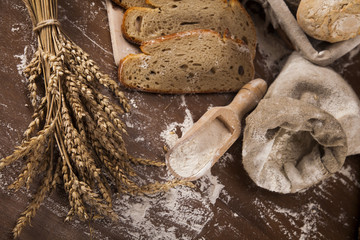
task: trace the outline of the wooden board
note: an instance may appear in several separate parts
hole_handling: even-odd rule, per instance
[[[106,0],[106,7],[109,24],[109,28],[111,39],[113,55],[114,55],[114,62],[118,67],[120,60],[129,54],[136,53],[140,52],[138,46],[132,44],[125,40],[121,32],[122,19],[125,11],[110,0]]]

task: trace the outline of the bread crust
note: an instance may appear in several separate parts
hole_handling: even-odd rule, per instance
[[[111,1],[120,6],[121,6],[121,4],[120,0],[113,0]]]
[[[127,33],[125,24],[127,16],[130,15],[132,11],[151,11],[151,9],[142,7],[130,7],[132,8],[128,8],[125,12],[122,21],[121,30],[124,37],[129,41],[138,45],[142,44],[141,43],[141,40],[137,39],[132,37]]]
[[[146,4],[150,5],[151,6],[157,8],[155,7],[159,7],[160,6],[156,6],[153,2],[150,1],[152,0],[145,0]]]
[[[125,9],[131,8],[128,6],[130,5],[122,4],[124,3],[120,0],[111,0],[119,6]]]

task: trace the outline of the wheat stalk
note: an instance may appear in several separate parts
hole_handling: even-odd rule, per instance
[[[23,0],[28,10],[35,31],[37,35],[38,49],[35,53],[33,58],[25,69],[24,74],[28,81],[28,89],[30,93],[30,101],[35,110],[33,119],[24,133],[24,139],[11,155],[0,160],[0,170],[17,160],[24,158],[24,166],[18,177],[9,187],[16,190],[24,186],[29,187],[36,176],[43,176],[42,183],[38,188],[31,202],[19,218],[13,232],[15,238],[19,236],[23,228],[31,221],[40,205],[50,191],[61,181],[68,196],[70,207],[66,221],[76,216],[83,221],[92,217],[92,210],[96,210],[95,214],[107,216],[113,219],[117,219],[117,215],[112,211],[110,184],[104,175],[112,176],[114,183],[120,193],[137,194],[154,194],[184,182],[178,181],[160,183],[156,182],[145,186],[140,186],[130,178],[137,176],[132,165],[137,164],[160,166],[165,164],[150,160],[135,158],[127,153],[122,134],[126,133],[125,127],[119,116],[130,109],[125,97],[118,84],[107,75],[102,73],[99,68],[82,49],[73,42],[61,31],[57,17],[57,0]],[[105,87],[118,98],[120,105],[115,104],[98,90],[99,85]],[[43,91],[39,91],[39,86],[43,86]],[[43,81],[42,85],[38,84],[39,79]],[[44,91],[44,96],[39,93]]]

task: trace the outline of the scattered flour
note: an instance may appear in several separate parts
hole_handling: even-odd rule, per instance
[[[133,108],[137,109],[138,107],[136,103],[136,100],[133,98],[131,98],[129,102],[131,107],[132,108]]]
[[[220,194],[224,188],[224,184],[223,186],[218,180],[217,177],[214,176],[209,173],[211,172],[208,172],[207,177],[209,180],[211,184],[208,188],[207,192],[208,192],[209,199],[211,203],[211,204],[215,204],[216,200],[219,198]],[[206,187],[207,186],[203,187],[206,188]]]
[[[234,157],[228,152],[226,152],[219,160],[217,163],[219,166],[223,167],[223,168],[227,166],[227,164],[234,161]]]
[[[136,139],[135,137],[135,142],[144,142],[145,141],[144,137],[137,137]]]
[[[206,224],[213,218],[214,214],[212,210],[212,206],[218,198],[224,187],[215,176],[209,173],[197,182],[201,191],[183,186],[170,189],[167,193],[153,197],[148,196],[138,197],[131,197],[127,195],[116,197],[113,203],[114,210],[120,217],[122,223],[122,227],[116,227],[108,226],[109,231],[115,234],[120,234],[127,239],[192,239],[198,235],[203,229]],[[126,233],[123,232],[125,223]]]
[[[353,172],[353,170],[350,165],[347,165],[342,167],[339,172],[340,177],[337,177],[337,175],[333,175],[334,178],[338,178],[339,179],[341,177],[346,179],[348,180],[344,182],[342,182],[345,186],[350,187],[352,186],[349,184],[347,184],[347,181],[354,183],[354,185],[358,188],[360,188],[360,183],[359,181]]]
[[[160,134],[161,138],[165,141],[170,148],[174,146],[176,142],[179,138],[179,136],[177,136],[176,131],[179,128],[181,130],[182,134],[185,134],[187,130],[189,130],[194,123],[190,110],[187,107],[185,110],[185,114],[186,114],[183,122],[181,123],[175,122],[168,124],[167,128],[163,131]]]
[[[322,210],[319,204],[310,202],[303,206],[297,210],[289,209],[280,207],[269,201],[261,201],[257,199],[253,202],[258,208],[259,214],[261,218],[265,221],[267,225],[275,231],[279,228],[282,233],[289,239],[298,239],[303,240],[311,238],[320,238],[324,236],[318,231],[318,224],[324,224]],[[276,225],[270,225],[269,222],[276,223]],[[286,227],[289,223],[292,228]]]
[[[3,175],[0,171],[0,182],[3,183],[4,183]],[[5,188],[4,184],[0,184],[0,189],[2,190],[6,189]]]
[[[191,239],[202,231],[203,228],[206,224],[214,215],[210,206],[209,200],[205,198],[199,193],[192,189],[185,187],[178,187],[172,189],[168,192],[160,197],[150,198],[152,197],[131,198],[128,196],[123,196],[114,202],[114,209],[121,217],[120,221],[130,225],[125,228],[131,239],[142,239],[146,238],[153,239]],[[155,219],[163,223],[154,222]],[[190,234],[188,236],[185,232]]]
[[[148,56],[144,56],[143,59],[142,64],[138,67],[145,69],[147,69],[149,66],[148,61],[149,63],[150,57]]]
[[[19,75],[23,76],[22,75],[22,73],[25,68],[27,65],[28,61],[27,57],[28,51],[28,46],[25,46],[23,54],[15,55],[14,56],[15,58],[20,59],[20,63],[18,65],[17,63],[17,68]]]
[[[273,202],[256,198],[253,204],[257,206],[258,215],[263,219],[266,225],[270,227],[273,231],[280,230],[287,239],[297,239],[301,240],[312,239],[323,239],[324,237],[320,231],[319,233],[319,226],[323,226],[327,223],[325,218],[327,215],[326,211],[322,209],[320,203],[317,202],[316,198],[311,198],[308,203],[302,206],[298,209],[291,209],[282,207],[273,203]],[[311,189],[306,190],[310,191],[321,199],[325,199],[326,201],[330,201],[330,197],[333,184],[341,183],[342,184],[351,191],[354,185],[360,189],[360,184],[354,172],[350,165],[346,165],[338,172]],[[346,219],[349,217],[342,211],[337,218],[339,223],[347,227]],[[305,194],[305,191],[297,194]],[[276,223],[276,225],[272,225],[271,223]],[[291,228],[288,227],[290,224]],[[349,184],[350,182],[354,184]]]
[[[180,105],[182,107],[187,107],[186,100],[185,101],[185,96],[183,95],[181,95],[181,99],[182,101]]]
[[[3,103],[0,103],[0,106],[5,107],[3,108],[8,108],[8,105]]]
[[[132,122],[126,121],[125,123],[128,128],[134,128],[134,124]]]
[[[20,27],[12,27],[11,30],[13,32],[19,31],[20,29]]]

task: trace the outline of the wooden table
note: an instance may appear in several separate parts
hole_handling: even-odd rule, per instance
[[[74,221],[64,222],[69,207],[65,193],[61,186],[48,197],[32,221],[32,227],[26,227],[19,239],[219,239],[356,239],[360,213],[359,209],[360,197],[360,156],[348,157],[342,170],[320,184],[300,193],[284,195],[267,191],[255,185],[244,170],[241,161],[241,139],[239,139],[207,176],[195,182],[196,188],[177,187],[168,193],[149,197],[114,196],[114,208],[121,221],[113,223],[106,219],[87,222]],[[30,121],[33,110],[29,101],[26,80],[21,74],[21,70],[30,60],[36,48],[37,44],[26,8],[20,0],[1,0],[0,5],[0,71],[0,158],[9,155],[17,144],[21,142],[23,132]],[[144,93],[125,90],[133,112],[122,117],[128,128],[129,135],[126,139],[129,152],[134,155],[163,161],[164,155],[163,146],[170,143],[171,134],[181,134],[187,126],[191,125],[211,106],[227,105],[235,94],[165,95]],[[105,1],[59,1],[59,21],[64,32],[96,61],[103,71],[116,79],[117,71],[113,59],[105,5]],[[13,192],[6,188],[15,178],[21,167],[20,161],[0,172],[0,239],[12,239],[11,231],[17,219],[30,200],[33,189]],[[360,96],[360,54],[354,51],[332,65],[353,87]],[[279,63],[272,66],[268,64],[265,46],[258,54],[255,60],[257,76],[265,79],[270,83],[278,73],[285,59],[278,59]],[[143,176],[144,181],[156,178],[169,179],[166,169],[151,167],[138,167],[139,174]],[[279,39],[278,44],[286,45]]]

